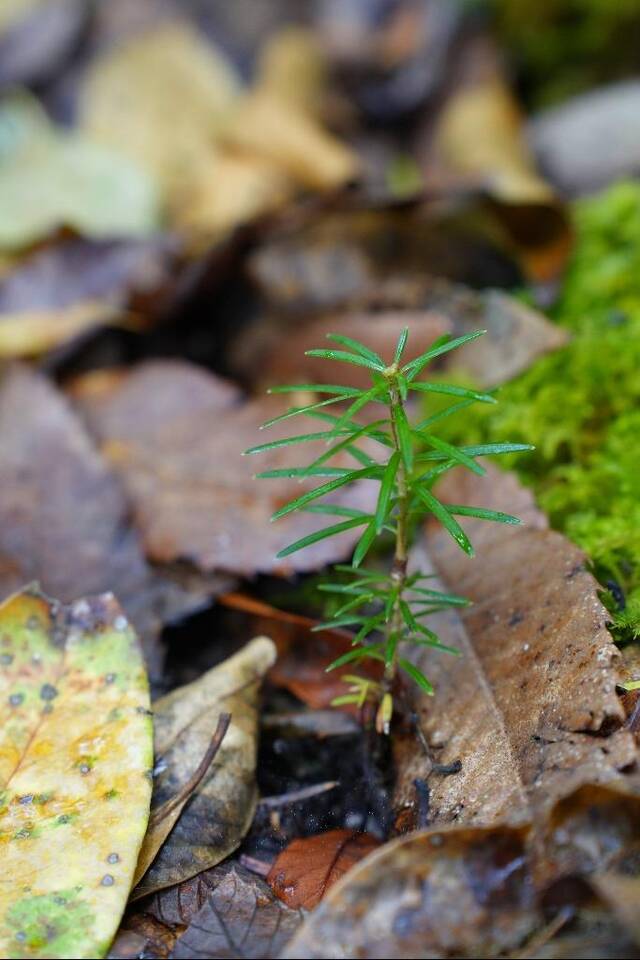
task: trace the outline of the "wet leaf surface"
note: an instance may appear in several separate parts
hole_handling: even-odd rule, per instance
[[[315,485],[288,478],[257,484],[253,478],[255,471],[302,464],[299,449],[284,447],[259,457],[243,457],[243,450],[262,441],[318,429],[317,421],[304,418],[294,426],[288,421],[261,434],[260,423],[289,407],[275,398],[240,404],[237,390],[225,382],[185,362],[154,362],[144,364],[115,382],[109,380],[102,390],[91,391],[91,380],[78,383],[73,394],[99,442],[104,455],[121,476],[132,502],[136,521],[149,558],[160,563],[186,559],[204,572],[218,570],[252,575],[257,572],[287,573],[314,569],[347,555],[359,534],[351,530],[282,561],[274,555],[287,544],[319,528],[314,516],[301,513],[271,525],[269,516],[284,503]],[[364,481],[344,496],[337,492],[334,502],[367,510],[373,508],[375,493],[370,481]],[[318,454],[324,450],[323,441],[317,441]],[[348,456],[341,465],[354,463]]]
[[[0,387],[0,472],[4,481],[0,507],[0,592],[4,597],[30,580],[38,579],[47,592],[68,602],[78,595],[114,590],[140,636],[153,679],[158,679],[162,654],[158,639],[163,624],[203,605],[206,593],[187,593],[147,565],[135,532],[128,527],[128,506],[120,484],[98,453],[80,421],[61,394],[44,377],[23,367],[15,367],[5,374]]]
[[[278,856],[266,879],[274,894],[290,908],[313,910],[331,887],[360,860],[379,847],[381,842],[371,835],[350,830],[333,830],[310,837],[293,840]]]
[[[255,775],[257,747],[259,691],[261,679],[276,658],[272,641],[262,637],[252,641],[238,653],[191,684],[173,691],[154,704],[154,741],[156,761],[151,829],[145,838],[136,874],[137,885],[132,895],[136,899],[162,888],[181,882],[218,863],[235,850],[251,824],[257,798]],[[191,795],[154,825],[154,814],[179,794],[200,764],[214,736],[221,713],[231,714],[231,723],[213,761]]]
[[[282,955],[289,958],[334,957],[338,956],[395,957],[493,956],[523,941],[540,921],[528,875],[524,829],[506,827],[436,830],[390,842],[358,866],[330,891],[324,901],[304,924]]]
[[[104,955],[124,909],[148,817],[151,792],[152,739],[147,678],[136,636],[112,594],[80,600],[68,607],[30,590],[10,597],[0,608],[0,689],[4,716],[0,736],[0,783],[2,790],[0,834],[4,872],[0,890],[0,951],[6,956],[30,958],[96,957]]]

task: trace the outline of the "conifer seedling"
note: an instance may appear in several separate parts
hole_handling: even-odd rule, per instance
[[[430,362],[484,334],[483,330],[455,338],[444,334],[423,354],[408,362],[402,363],[409,332],[405,328],[399,338],[390,364],[367,346],[350,338],[332,334],[327,336],[338,348],[309,350],[305,355],[355,365],[367,369],[372,385],[367,389],[320,383],[277,386],[269,392],[277,394],[312,392],[328,398],[290,409],[262,425],[266,427],[302,415],[322,422],[323,429],[261,444],[246,451],[247,455],[324,439],[327,449],[306,467],[272,469],[255,475],[259,478],[323,478],[323,482],[275,511],[273,521],[299,510],[338,519],[285,547],[278,555],[281,559],[327,538],[355,528],[363,528],[349,565],[335,565],[336,577],[318,588],[343,600],[332,618],[313,629],[346,628],[353,630],[353,649],[336,659],[327,670],[356,666],[369,657],[384,664],[381,683],[356,674],[344,675],[349,691],[335,700],[334,704],[376,702],[378,730],[388,733],[393,712],[393,684],[400,670],[428,694],[434,693],[429,679],[403,654],[410,643],[452,655],[459,652],[443,643],[425,621],[436,611],[468,605],[466,598],[431,587],[431,574],[407,569],[411,534],[425,517],[432,514],[463,551],[473,557],[473,547],[456,517],[469,517],[515,525],[520,520],[508,514],[472,506],[444,504],[431,491],[437,479],[456,466],[482,477],[486,471],[477,458],[530,450],[532,446],[520,443],[492,443],[457,447],[439,438],[433,430],[438,421],[475,403],[495,404],[493,395],[434,380],[430,382],[418,379]],[[372,513],[330,502],[332,493],[365,478],[379,482],[376,510]],[[450,397],[454,401],[413,425],[407,415],[407,400],[412,393]],[[385,571],[362,566],[376,541],[391,534],[394,554]],[[353,468],[330,465],[335,456],[349,454],[358,464]],[[361,423],[356,417],[370,405],[374,410]],[[342,403],[337,413],[326,408]]]

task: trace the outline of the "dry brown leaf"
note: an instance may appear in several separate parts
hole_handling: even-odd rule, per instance
[[[464,472],[453,473],[437,490],[444,502],[482,505],[520,514],[527,523],[522,527],[508,527],[471,520],[462,522],[477,550],[476,559],[460,559],[440,532],[432,530],[427,537],[428,554],[414,558],[424,564],[430,561],[445,584],[474,603],[461,613],[439,614],[434,626],[445,643],[461,648],[463,655],[458,661],[442,655],[408,652],[435,683],[435,698],[418,697],[417,712],[421,728],[442,763],[462,760],[461,773],[432,782],[432,812],[438,820],[490,823],[507,817],[525,819],[586,782],[625,782],[625,772],[637,762],[637,748],[632,733],[623,728],[625,714],[616,692],[619,655],[606,629],[607,613],[597,597],[598,585],[586,569],[584,554],[559,534],[547,529],[531,498],[510,475],[493,470],[489,482],[470,482]],[[415,742],[398,742],[400,769],[397,800],[412,803],[414,777],[427,777],[433,764],[415,750]]]
[[[585,785],[544,812],[539,808],[534,822],[518,826],[499,824],[489,827],[449,827],[420,831],[391,842],[365,860],[332,889],[314,913],[309,916],[283,954],[285,958],[352,956],[412,958],[417,956],[442,957],[570,957],[595,955],[570,950],[589,941],[591,915],[603,923],[620,945],[630,945],[622,927],[637,933],[627,905],[611,905],[621,924],[602,907],[616,892],[629,895],[631,875],[637,874],[637,853],[640,840],[640,797],[611,787]],[[620,883],[608,883],[617,864]],[[597,890],[600,902],[594,904],[591,890]],[[572,925],[565,935],[564,926],[570,919]]]
[[[225,958],[252,958],[258,960],[276,957],[295,932],[302,918],[298,911],[290,909],[275,898],[266,883],[231,860],[195,878],[190,889],[185,890],[186,885],[158,894],[147,908],[165,923],[188,925],[175,944],[172,957],[179,960],[202,956]]]
[[[400,333],[405,326],[409,329],[410,346],[413,356],[425,352],[433,340],[445,333],[458,336],[483,328],[488,334],[478,342],[445,357],[441,367],[464,373],[478,386],[491,387],[507,381],[528,368],[538,357],[565,344],[568,338],[566,331],[551,323],[540,313],[499,290],[476,292],[442,281],[423,284],[422,297],[415,288],[410,291],[411,298],[420,301],[403,309],[381,309],[334,314],[301,324],[294,321],[287,323],[281,318],[270,325],[263,322],[255,326],[255,336],[244,334],[236,350],[238,363],[243,372],[269,385],[280,383],[313,382],[319,378],[359,387],[371,384],[367,372],[358,367],[306,357],[305,350],[323,345],[328,333],[339,333],[365,342],[382,356],[391,358]],[[287,351],[281,350],[283,336],[287,343]]]
[[[310,707],[319,710],[330,706],[336,697],[347,692],[339,670],[327,673],[326,669],[331,662],[351,649],[353,636],[349,631],[339,629],[310,632],[319,621],[312,618],[287,612],[243,594],[231,593],[220,596],[219,602],[232,609],[240,610],[251,617],[252,628],[255,633],[267,633],[275,642],[279,657],[269,673],[269,681],[276,686],[285,688]],[[359,668],[359,673],[377,681],[381,679],[382,672],[381,665],[376,661],[365,661]],[[339,706],[340,711],[358,714],[358,709],[353,703]]]
[[[148,555],[156,561],[187,560],[203,571],[226,570],[251,575],[259,571],[281,573],[316,569],[348,554],[359,534],[350,532],[320,543],[285,560],[275,560],[276,553],[287,544],[321,526],[312,515],[301,513],[273,524],[268,521],[274,510],[307,489],[295,479],[255,481],[254,471],[301,464],[299,447],[285,448],[257,457],[243,457],[243,450],[260,442],[323,427],[322,422],[301,418],[260,433],[259,425],[270,416],[287,408],[275,398],[239,404],[236,390],[225,382],[186,362],[147,362],[99,392],[91,391],[91,378],[78,381],[73,393],[104,453],[124,481]],[[339,497],[335,501],[371,510],[377,492],[368,480]],[[324,449],[323,441],[317,441],[318,452]]]
[[[136,534],[127,526],[128,506],[120,484],[103,461],[81,423],[64,398],[43,376],[18,366],[5,374],[0,386],[0,473],[4,485],[0,506],[0,594],[5,597],[25,583],[36,578],[48,593],[70,602],[74,597],[109,591],[115,592],[141,637],[152,676],[156,678],[160,665],[159,634],[164,623],[198,607],[203,597],[189,596],[146,565]]]
[[[525,828],[499,826],[484,829],[444,829],[419,833],[386,844],[361,863],[328,893],[327,897],[306,921],[281,956],[288,958],[311,958],[352,956],[408,958],[413,957],[491,957],[522,942],[540,922],[528,873]]]
[[[380,846],[380,841],[368,834],[345,829],[337,829],[308,837],[295,839],[278,855],[266,879],[274,894],[290,908],[313,910],[331,887],[362,859]]]
[[[143,844],[136,874],[137,885],[132,895],[135,899],[185,880],[217,864],[236,849],[251,823],[257,799],[255,772],[257,748],[259,688],[261,679],[275,659],[275,647],[269,639],[262,637],[254,640],[236,654],[192,683],[179,688],[154,704],[154,742],[157,774],[152,801],[152,825]],[[154,813],[178,796],[182,797],[182,790],[200,764],[214,736],[221,713],[231,714],[231,724],[210,766],[190,796],[154,825]]]

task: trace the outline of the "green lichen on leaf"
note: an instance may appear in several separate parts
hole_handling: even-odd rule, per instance
[[[604,599],[612,614],[618,640],[640,637],[640,456],[638,449],[640,422],[640,183],[620,183],[598,196],[582,200],[575,205],[576,248],[553,319],[571,331],[572,340],[565,348],[538,361],[530,370],[501,389],[499,406],[470,411],[450,422],[448,440],[471,442],[507,439],[535,444],[535,452],[513,459],[511,465],[535,493],[552,524],[585,549],[605,590]]]
[[[73,956],[80,937],[91,940],[94,915],[88,904],[79,895],[79,890],[75,888],[57,891],[43,895],[27,896],[12,905],[4,919],[7,930],[7,956],[13,960],[22,960],[26,958],[65,958]]]

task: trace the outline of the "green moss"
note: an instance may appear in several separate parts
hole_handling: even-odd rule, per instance
[[[468,416],[450,419],[448,439],[457,441],[508,440],[535,443],[535,453],[517,458],[510,464],[533,490],[554,525],[586,550],[593,562],[595,573],[607,590],[604,599],[614,615],[615,630],[620,641],[640,635],[640,183],[621,183],[598,196],[577,202],[575,209],[577,235],[576,248],[553,319],[571,330],[572,340],[566,348],[537,362],[530,370],[501,389],[498,406],[470,412]],[[620,590],[625,594],[626,606],[622,607]]]
[[[11,958],[62,958],[75,956],[79,945],[84,938],[90,937],[94,919],[90,906],[77,896],[77,890],[73,889],[44,895],[28,897],[12,906],[5,919],[5,923],[10,935],[8,940]]]

